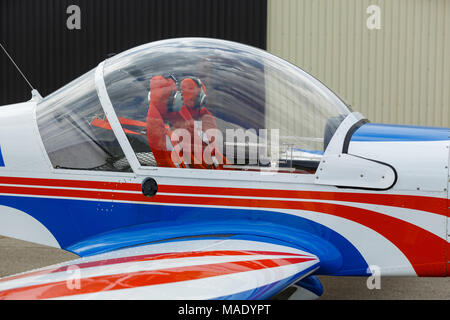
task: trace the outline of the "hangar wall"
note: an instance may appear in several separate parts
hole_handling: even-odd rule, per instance
[[[183,37],[212,37],[240,42],[264,49],[266,45],[267,4],[265,0],[96,0],[0,0],[0,42],[4,45],[33,85],[45,96],[93,68],[111,53],[118,53],[136,46],[153,41],[170,38]],[[0,105],[22,102],[31,99],[30,89],[0,48]],[[75,4],[79,9],[80,29],[69,29],[68,24],[73,13],[70,9]]]
[[[373,122],[398,123],[413,125],[450,126],[450,0],[268,0],[267,50],[299,66],[323,82],[356,110],[361,112]],[[366,12],[370,5],[377,5],[380,9],[380,29],[369,29],[366,23],[372,28],[377,26],[376,16],[373,11]]]
[[[181,36],[204,36],[228,39],[266,48],[271,52],[298,65],[326,84],[343,99],[374,122],[399,123],[421,125],[450,126],[450,0],[266,0],[218,0],[96,0],[1,0],[0,5],[0,38],[34,86],[44,95],[51,92],[92,68],[109,53],[118,52],[143,43],[160,39]],[[29,88],[2,52],[0,52],[0,105],[28,100],[30,96]],[[72,4],[80,5],[82,24],[81,30],[67,30],[67,7]],[[368,30],[366,23],[371,14],[365,12],[370,5],[380,6],[381,29]]]

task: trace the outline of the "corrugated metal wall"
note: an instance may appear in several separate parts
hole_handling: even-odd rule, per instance
[[[118,53],[141,44],[162,39],[187,36],[220,38],[244,43],[266,49],[267,0],[94,0],[0,0],[0,40],[5,46],[34,86],[45,96],[79,76],[93,68],[110,53]],[[28,100],[31,96],[29,88],[2,51],[0,51],[0,105]],[[70,16],[66,11],[70,5],[78,5],[81,10],[81,30],[69,30],[65,24]]]
[[[361,112],[374,122],[411,124],[415,125],[450,126],[450,0],[268,0],[268,51],[286,59],[299,66],[323,82],[356,110]],[[381,10],[381,29],[369,30],[366,24],[367,19],[372,15],[365,12],[370,5],[378,5]]]

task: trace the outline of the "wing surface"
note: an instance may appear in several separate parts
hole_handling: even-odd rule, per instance
[[[287,246],[263,241],[228,239],[198,239],[196,240],[173,241],[144,245],[91,256],[13,276],[0,279],[0,299],[168,299],[268,299],[294,283],[314,272],[319,266],[319,259],[313,254]]]

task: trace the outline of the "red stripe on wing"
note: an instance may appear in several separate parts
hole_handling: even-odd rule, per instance
[[[2,291],[0,293],[0,299],[48,299],[76,295],[132,288],[200,279],[243,272],[273,268],[315,260],[312,258],[285,258],[283,259],[266,259],[250,261],[241,261],[194,266],[190,266],[138,272],[93,277],[80,279],[80,289],[69,288],[66,281],[62,281],[19,288]]]
[[[185,258],[215,256],[232,256],[255,255],[281,255],[285,256],[308,257],[302,254],[281,252],[263,251],[247,251],[225,250],[217,250],[215,251],[197,251],[173,253],[159,253],[135,256],[131,256],[87,262],[78,264],[72,264],[56,268],[51,268],[22,274],[1,279],[0,278],[0,283],[3,282],[19,279],[35,276],[67,271],[74,266],[81,269],[102,266],[132,262],[137,262],[157,260]]]

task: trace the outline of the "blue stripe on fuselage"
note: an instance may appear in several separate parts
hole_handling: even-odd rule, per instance
[[[343,263],[338,275],[367,275],[367,264],[359,252],[349,241],[333,230],[313,221],[296,216],[274,211],[264,210],[195,207],[185,206],[155,205],[128,203],[114,203],[114,208],[107,211],[99,209],[112,203],[85,200],[50,198],[41,198],[1,195],[0,205],[9,206],[29,214],[43,224],[54,236],[62,248],[84,256],[118,249],[128,246],[134,246],[159,240],[196,235],[237,234],[241,238],[251,238],[251,236],[259,236],[294,244],[298,247],[318,256],[321,261],[321,271],[332,270],[326,267],[327,260],[331,267],[337,259]],[[319,242],[332,244],[330,249],[325,245],[320,246]],[[336,250],[340,255],[329,256]],[[313,237],[320,241],[307,241]]]
[[[450,140],[450,128],[430,127],[411,126],[383,124],[377,124],[367,123],[356,130],[351,139],[352,143],[354,141],[435,141]]]

